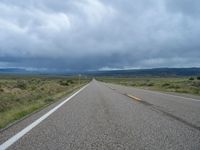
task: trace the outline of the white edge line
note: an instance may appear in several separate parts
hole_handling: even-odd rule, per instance
[[[5,142],[4,143],[0,145],[0,150],[4,150],[11,146],[13,144],[21,138],[27,133],[39,124],[53,113],[68,101],[75,96],[89,85],[88,83],[87,85],[86,85],[72,95],[62,102],[49,111],[45,114],[29,125],[13,136]]]

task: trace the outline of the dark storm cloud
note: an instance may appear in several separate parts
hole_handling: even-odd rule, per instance
[[[57,1],[53,0],[42,0],[38,1],[26,0],[1,0],[0,5],[0,67],[15,67],[56,69],[65,70],[87,70],[117,68],[140,68],[163,67],[181,67],[200,66],[199,54],[200,44],[199,40],[200,34],[200,29],[199,2],[196,0],[192,1],[186,0],[131,0],[112,0],[108,1],[104,0],[83,0],[77,1],[61,0]]]

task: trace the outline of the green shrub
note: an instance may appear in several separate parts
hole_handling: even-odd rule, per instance
[[[0,88],[0,92],[4,92],[4,89],[2,88]]]
[[[31,90],[34,91],[36,88],[36,86],[31,86]]]
[[[46,104],[47,103],[54,101],[55,100],[51,97],[47,97],[45,100]]]
[[[60,85],[65,86],[69,86],[69,85],[68,81],[64,80],[61,80],[59,81]]]
[[[16,84],[16,88],[20,88],[20,89],[24,90],[28,87],[27,86],[26,82],[22,80],[18,80]]]
[[[131,86],[136,86],[136,84],[134,83],[132,83]]]
[[[189,80],[194,80],[194,77],[190,77]]]
[[[199,77],[198,75],[197,80],[200,80],[200,76]]]
[[[169,83],[166,83],[162,84],[162,87],[170,86],[170,84]]]
[[[68,83],[73,84],[75,82],[72,80],[67,80]]]
[[[154,86],[154,83],[148,83],[147,86]]]
[[[176,85],[171,85],[169,86],[168,87],[168,88],[173,89],[180,89],[180,86]]]
[[[6,110],[8,108],[6,104],[2,102],[1,101],[0,108],[0,112],[2,112]]]
[[[192,88],[192,93],[196,94],[200,94],[200,89],[198,88],[194,88],[193,90]]]
[[[192,84],[190,85],[200,88],[200,82],[192,82]]]
[[[60,85],[65,86],[69,86],[70,84],[74,84],[74,81],[72,80],[61,80],[59,81]]]
[[[142,86],[146,86],[148,84],[144,83],[140,83],[137,85]]]

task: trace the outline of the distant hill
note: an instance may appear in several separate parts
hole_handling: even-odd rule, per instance
[[[73,75],[82,74],[94,76],[195,76],[200,75],[200,68],[162,68],[144,69],[139,69],[123,70],[119,70],[101,71],[93,71],[81,72],[77,72],[53,71],[30,71],[25,69],[15,68],[0,68],[0,74],[32,74],[57,75]]]
[[[91,72],[91,75],[102,76],[170,76],[193,76],[200,75],[200,68],[155,68],[151,69],[141,69],[123,70],[119,70],[105,71]]]
[[[18,68],[0,68],[0,73],[22,73],[29,72],[27,70]]]
[[[7,74],[11,75],[13,74],[28,75],[70,75],[85,74],[82,72],[71,72],[63,70],[62,71],[50,70],[30,70],[18,68],[0,68],[0,74],[5,74],[3,75]]]

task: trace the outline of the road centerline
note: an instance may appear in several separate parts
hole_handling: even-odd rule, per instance
[[[130,94],[124,94],[127,96],[135,100],[139,101],[143,100],[141,98],[134,96]]]

